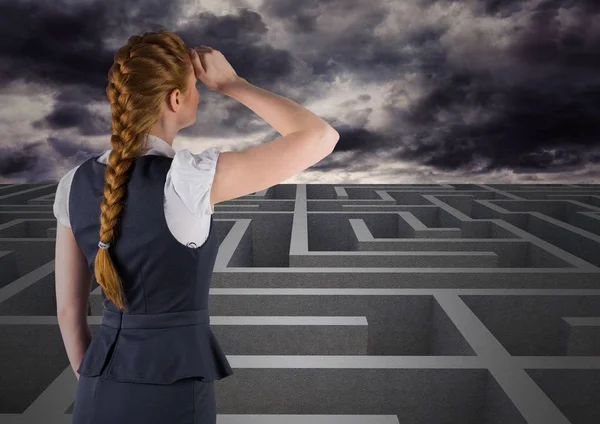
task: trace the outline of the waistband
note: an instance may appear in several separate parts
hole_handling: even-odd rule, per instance
[[[102,324],[114,328],[163,328],[204,323],[210,323],[210,318],[208,308],[204,309],[156,314],[131,314],[111,311],[106,309],[103,310]]]

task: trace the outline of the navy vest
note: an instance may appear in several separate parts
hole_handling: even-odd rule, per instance
[[[234,373],[211,329],[208,308],[209,288],[219,246],[211,214],[209,236],[205,243],[196,249],[180,243],[170,232],[164,215],[164,184],[173,158],[156,155],[144,155],[133,160],[126,195],[122,200],[124,208],[119,218],[114,238],[108,251],[121,278],[128,309],[124,314],[102,293],[104,308],[101,326],[94,335],[77,373],[87,376],[97,376],[105,370],[106,377],[121,381],[160,384],[168,384],[182,378],[196,377],[206,381],[219,380]],[[94,283],[94,262],[98,249],[100,218],[100,202],[103,196],[106,164],[96,162],[97,156],[84,161],[74,173],[69,198],[70,224],[77,243],[86,258]]]

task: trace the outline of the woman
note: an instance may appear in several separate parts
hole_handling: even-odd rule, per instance
[[[54,209],[57,220],[56,271],[57,313],[67,353],[79,379],[73,411],[73,424],[112,423],[217,423],[213,382],[234,374],[211,330],[208,309],[208,293],[218,245],[213,219],[214,204],[269,188],[310,167],[331,153],[339,137],[336,131],[323,120],[292,101],[252,85],[238,75],[220,52],[206,46],[188,50],[182,40],[170,31],[162,30],[132,37],[116,54],[110,71],[107,92],[112,111],[112,150],[91,158],[69,172],[59,183]],[[171,146],[177,131],[195,123],[199,97],[196,78],[209,88],[241,101],[275,128],[283,136],[273,141],[238,152],[222,152],[213,147],[197,155],[185,150],[175,152]],[[104,307],[101,326],[91,340],[86,316],[91,280],[95,279],[102,288]]]

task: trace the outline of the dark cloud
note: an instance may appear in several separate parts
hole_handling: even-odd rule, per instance
[[[354,151],[360,152],[370,150],[369,144],[380,145],[385,139],[379,134],[364,128],[364,127],[353,128],[346,125],[336,125],[335,127],[340,135],[340,140],[344,140],[335,146],[335,152]]]
[[[575,89],[569,80],[563,80],[562,85],[555,84],[552,91],[547,91],[542,87],[520,87],[498,86],[492,79],[465,74],[456,74],[434,80],[437,85],[434,90],[405,114],[404,120],[413,124],[417,131],[413,142],[407,143],[398,155],[398,157],[448,170],[469,166],[476,157],[487,158],[487,170],[523,166],[524,161],[528,167],[535,166],[535,161],[539,160],[538,170],[548,169],[547,155],[538,153],[546,149],[557,149],[564,152],[573,151],[577,145],[581,151],[579,163],[583,164],[583,150],[600,145],[600,129],[596,111],[600,109],[600,85],[582,90]],[[478,108],[491,111],[493,117],[479,122],[465,122],[461,113]],[[448,125],[439,126],[437,114],[441,110],[456,110]],[[558,167],[565,165],[558,159],[551,163]]]
[[[23,173],[36,168],[40,157],[39,152],[35,152],[38,147],[39,149],[39,143],[37,144],[30,144],[20,147],[19,150],[3,146],[0,147],[0,173],[3,177],[10,178],[17,174]]]
[[[505,17],[517,12],[522,9],[523,0],[484,0],[475,2],[475,11],[479,10],[482,14],[495,15]]]
[[[61,138],[53,137],[49,137],[48,142],[49,146],[55,151],[60,154],[61,157],[70,158],[77,155],[81,154],[88,157],[94,155],[98,155],[102,153],[102,151],[87,144],[81,143],[77,143],[70,140]]]
[[[41,120],[32,122],[32,127],[37,129],[46,128],[57,130],[73,128],[77,128],[80,134],[84,136],[93,136],[107,134],[107,128],[110,128],[110,121],[89,110],[84,106],[74,103],[60,103],[52,112]]]
[[[475,172],[511,169],[517,172],[559,172],[574,169],[596,161],[597,153],[590,154],[591,149],[600,147],[600,126],[598,118],[600,107],[600,80],[597,71],[600,60],[600,37],[592,37],[592,28],[578,25],[579,16],[588,16],[598,8],[592,5],[586,12],[579,3],[572,30],[559,27],[557,2],[543,3],[532,13],[529,26],[514,35],[508,51],[508,59],[514,64],[507,73],[505,69],[462,67],[458,69],[448,62],[432,67],[428,74],[426,95],[413,103],[408,110],[396,110],[393,96],[387,104],[391,115],[405,126],[405,131],[393,131],[393,136],[401,140],[402,147],[397,155],[397,159],[407,159],[443,170],[450,171],[458,169]],[[466,119],[470,111],[482,111],[480,119]],[[441,123],[439,113],[444,113],[447,118]],[[580,22],[590,22],[587,17]]]
[[[5,41],[0,46],[0,84],[6,85],[17,80],[44,85],[56,92],[56,110],[45,119],[49,126],[55,128],[79,128],[82,135],[98,134],[99,130],[84,106],[90,102],[106,102],[107,73],[113,62],[116,49],[108,45],[108,40],[120,38],[123,44],[130,35],[163,28],[174,30],[189,46],[205,44],[222,51],[239,74],[259,85],[266,86],[290,73],[292,61],[288,52],[273,48],[261,42],[267,30],[259,15],[249,10],[239,9],[237,15],[219,16],[204,12],[191,19],[192,24],[182,27],[178,24],[183,2],[169,2],[168,7],[163,3],[149,0],[126,4],[113,0],[61,5],[42,1],[37,3],[12,1],[0,3],[1,34]],[[208,90],[203,90],[203,94],[216,95]]]
[[[550,3],[540,3],[537,8],[528,15],[527,25],[520,29],[515,35],[515,39],[510,51],[519,62],[524,65],[543,65],[561,69],[566,73],[565,77],[576,77],[576,72],[586,68],[596,73],[600,64],[600,38],[597,27],[593,27],[600,12],[600,6],[593,6],[584,2],[568,9],[563,7],[563,12],[569,10],[568,16],[571,22],[567,25],[561,22],[559,2],[554,1]]]
[[[356,0],[313,0],[301,3],[290,0],[265,0],[256,11],[238,7],[233,14],[218,16],[205,11],[189,16],[185,1],[161,2],[154,0],[127,2],[112,0],[61,3],[8,0],[0,2],[0,87],[21,81],[38,85],[54,95],[53,111],[31,123],[34,128],[69,133],[62,142],[57,134],[46,142],[60,157],[72,160],[96,153],[87,143],[74,141],[72,134],[82,136],[110,135],[110,114],[94,112],[90,105],[106,101],[107,74],[117,49],[130,35],[163,28],[174,30],[188,45],[209,45],[223,52],[238,74],[257,85],[305,105],[322,98],[322,89],[348,75],[355,93],[343,93],[330,115],[321,116],[335,127],[342,136],[335,150],[344,160],[329,158],[318,164],[318,169],[350,170],[371,153],[386,153],[389,160],[409,161],[441,171],[460,171],[472,176],[503,170],[552,173],[580,170],[600,162],[600,126],[597,118],[600,107],[600,29],[598,25],[600,2],[593,0],[555,0],[545,1],[489,0],[457,2],[446,0],[423,0],[404,4],[415,17],[397,22],[399,36],[385,30],[395,22],[389,19],[391,3]],[[238,136],[267,131],[264,142],[280,136],[245,106],[200,86],[201,106],[218,104],[224,111],[208,129],[202,121],[180,132],[184,135]],[[14,176],[26,169],[43,176],[53,166],[44,156],[38,142],[28,149],[2,149],[0,176]],[[285,33],[285,42],[299,47],[297,52],[271,46],[270,37],[279,26]],[[451,6],[469,8],[471,15],[451,19],[436,10]],[[369,85],[389,87],[381,100],[361,88]],[[501,35],[486,39],[487,32]],[[430,8],[426,15],[414,11]]]
[[[27,143],[18,142],[8,146],[0,146],[0,175],[7,180],[22,183],[31,183],[35,184],[48,183],[56,183],[56,168],[61,167],[65,172],[81,163],[93,155],[98,155],[102,152],[87,143],[77,143],[65,138],[50,137],[46,140]],[[48,147],[58,154],[58,160],[48,152]]]

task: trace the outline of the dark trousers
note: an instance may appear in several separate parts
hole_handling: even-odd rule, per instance
[[[214,381],[205,382],[197,378],[185,378],[168,385],[125,382],[108,379],[103,374],[93,377],[80,376],[74,402],[72,424],[137,424],[216,424],[216,407],[214,387]]]

